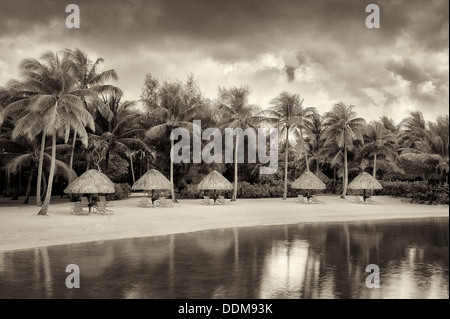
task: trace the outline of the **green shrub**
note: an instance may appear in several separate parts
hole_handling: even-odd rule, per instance
[[[281,179],[277,181],[274,181],[270,183],[259,184],[251,184],[247,182],[240,182],[238,190],[238,198],[278,198],[283,196],[284,188],[284,183]],[[301,193],[301,190],[295,190],[288,186],[288,197],[294,197]]]
[[[432,204],[448,204],[449,202],[448,194],[449,190],[449,185],[444,186],[442,185],[437,186],[433,185],[429,185],[424,182],[406,182],[400,181],[392,182],[382,181],[383,189],[381,190],[377,190],[374,194],[381,195],[386,195],[411,198],[411,203]]]
[[[401,197],[410,197],[414,194],[426,191],[428,187],[425,183],[421,182],[408,182],[398,181],[394,182],[382,181],[381,183],[383,187],[382,191],[377,189],[376,194],[381,195],[387,195]]]

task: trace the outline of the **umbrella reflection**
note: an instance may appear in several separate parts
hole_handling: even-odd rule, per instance
[[[2,283],[0,298],[108,298],[241,298],[245,299],[266,298],[448,298],[448,218],[438,219],[380,222],[332,223],[225,229],[193,233],[55,246],[0,253],[0,279]],[[68,289],[63,285],[68,274],[63,271],[68,264],[77,264],[80,268],[81,289]],[[368,274],[364,271],[369,263],[377,264],[380,269],[380,289],[369,289],[364,285]]]
[[[308,251],[309,245],[307,241],[297,240],[288,244],[281,242],[275,243],[270,252],[266,257],[264,265],[263,276],[260,289],[260,298],[300,298],[302,288],[304,284],[306,270],[306,266],[308,262]]]

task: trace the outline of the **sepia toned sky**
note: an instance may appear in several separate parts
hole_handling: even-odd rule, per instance
[[[304,105],[317,107],[320,112],[327,112],[337,101],[355,105],[359,115],[369,120],[385,115],[399,121],[411,111],[421,110],[428,121],[439,115],[448,114],[449,92],[449,0],[394,0],[384,1],[340,0],[137,0],[125,1],[73,0],[69,2],[54,0],[0,0],[0,86],[5,86],[8,80],[18,77],[17,65],[24,58],[41,56],[45,51],[79,47],[93,58],[103,57],[105,69],[115,68],[119,76],[118,86],[125,90],[125,98],[130,100],[139,99],[146,72],[163,81],[169,79],[184,79],[192,72],[206,97],[217,98],[217,88],[248,85],[252,92],[250,101],[266,108],[272,98],[284,91],[297,93],[305,99]],[[80,29],[68,29],[65,24],[66,17],[65,6],[75,2],[80,8]],[[365,23],[367,14],[364,9],[370,2],[380,6],[380,29],[367,29]]]

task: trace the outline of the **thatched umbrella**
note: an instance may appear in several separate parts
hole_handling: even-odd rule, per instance
[[[210,173],[197,185],[197,189],[202,190],[213,190],[214,192],[214,201],[216,201],[216,190],[232,190],[233,186],[226,178],[221,175],[218,171],[215,170]]]
[[[154,190],[163,190],[171,188],[171,184],[169,180],[156,169],[150,169],[135,182],[132,187],[132,190],[138,190],[151,191],[152,195],[152,205],[155,201],[154,194]]]
[[[330,182],[330,178],[321,171],[319,171],[314,174],[318,177],[319,177],[322,182],[326,184],[326,183]]]
[[[366,190],[368,189],[372,190],[377,189],[382,189],[382,186],[373,176],[366,172],[361,172],[358,176],[354,178],[348,186],[348,189],[363,189],[364,191],[364,197],[363,195],[364,201],[365,201],[368,196],[366,196]]]
[[[311,172],[307,171],[304,173],[297,179],[292,183],[291,187],[297,189],[303,189],[307,191],[307,196],[309,199],[309,191],[312,190],[322,189],[326,189],[326,185],[320,180],[320,178],[315,175]]]
[[[77,178],[65,188],[64,193],[69,194],[89,194],[89,214],[91,211],[91,207],[93,206],[92,195],[97,193],[104,194],[113,193],[115,192],[114,183],[104,174],[99,171],[94,169],[90,169],[81,175]]]

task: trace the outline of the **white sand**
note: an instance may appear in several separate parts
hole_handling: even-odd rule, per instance
[[[308,222],[334,222],[367,220],[436,217],[449,217],[449,205],[436,206],[407,204],[396,198],[382,196],[373,198],[381,205],[354,204],[350,195],[345,201],[336,196],[319,196],[327,204],[298,204],[293,197],[283,201],[277,198],[269,199],[239,199],[231,205],[217,205],[211,206],[201,205],[199,200],[181,200],[172,208],[142,208],[137,205],[140,194],[134,194],[129,199],[113,202],[115,215],[110,216],[93,214],[86,216],[68,214],[71,204],[66,198],[64,203],[51,204],[48,217],[36,215],[39,209],[33,205],[8,204],[0,203],[0,251],[31,248],[35,247],[91,241],[182,233],[210,229],[264,225],[292,224]]]

